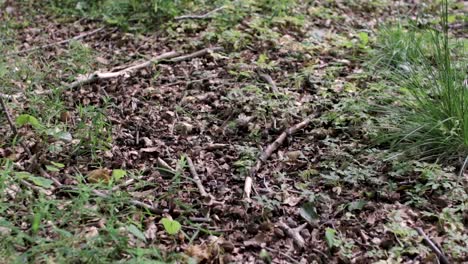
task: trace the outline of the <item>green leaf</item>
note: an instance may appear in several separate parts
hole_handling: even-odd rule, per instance
[[[125,176],[126,176],[127,172],[124,170],[120,169],[116,169],[112,171],[112,176],[113,180],[117,181],[118,180],[119,180]]]
[[[30,180],[36,185],[42,187],[46,188],[50,188],[53,184],[53,181],[46,178],[34,176],[30,176],[29,179]]]
[[[60,171],[60,169],[54,166],[50,165],[47,165],[45,166],[47,170],[52,172],[56,172]]]
[[[66,166],[64,164],[51,161],[51,164],[58,168],[63,168]]]
[[[53,182],[53,181],[46,178],[35,176],[28,172],[21,171],[23,172],[17,172],[16,171],[15,176],[21,179],[26,179],[32,181],[35,185],[46,188],[50,188],[52,186]]]
[[[362,210],[365,205],[366,205],[366,201],[362,200],[357,200],[359,201],[356,201],[349,203],[348,208],[349,211],[358,210],[358,211]]]
[[[325,234],[325,238],[327,243],[329,247],[330,248],[331,248],[337,245],[336,234],[337,231],[331,228],[326,228]]]
[[[181,227],[181,225],[178,221],[169,219],[170,218],[162,218],[160,221],[160,223],[162,223],[164,227],[166,232],[171,235],[175,235],[176,234],[180,231]]]
[[[127,225],[127,230],[134,235],[134,236],[143,241],[146,242],[146,238],[144,234],[139,228],[132,224],[131,223],[128,227]]]
[[[456,15],[448,15],[447,18],[447,22],[451,24],[452,22],[453,24],[456,20]]]
[[[19,126],[23,126],[28,124],[35,128],[40,128],[40,123],[37,118],[31,115],[27,114],[21,114],[23,115],[19,115],[16,119],[16,124]]]
[[[32,221],[31,228],[34,234],[36,234],[39,229],[42,217],[41,213],[40,212],[36,212],[33,217]]]
[[[315,220],[319,218],[319,216],[316,211],[316,209],[313,204],[314,203],[307,202],[301,207],[299,212],[302,217],[308,222],[311,223]]]
[[[367,33],[365,32],[360,32],[358,35],[358,36],[360,40],[362,45],[365,46],[367,45],[369,41],[369,37]]]

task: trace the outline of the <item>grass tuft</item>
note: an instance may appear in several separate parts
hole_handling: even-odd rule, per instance
[[[419,157],[423,159],[449,161],[468,155],[468,88],[466,78],[466,49],[450,38],[448,30],[448,16],[447,3],[445,3],[441,15],[441,29],[432,29],[418,30],[413,27],[406,29],[400,25],[383,30],[378,39],[378,46],[375,55],[378,67],[383,70],[384,74],[396,89],[394,103],[385,107],[385,117],[381,124],[382,132],[379,138],[380,142],[387,142],[405,154]]]

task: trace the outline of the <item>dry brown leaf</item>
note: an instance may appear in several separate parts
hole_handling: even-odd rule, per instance
[[[204,261],[205,260],[209,260],[211,256],[210,248],[205,245],[191,245],[185,250],[185,254],[186,254],[191,257],[194,258],[200,262]]]
[[[102,169],[97,169],[92,171],[88,173],[87,178],[87,180],[91,183],[97,183],[102,182],[107,183],[110,181],[111,177],[111,172],[110,170],[105,168],[100,168]]]

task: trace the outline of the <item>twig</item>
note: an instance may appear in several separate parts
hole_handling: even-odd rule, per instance
[[[5,113],[6,118],[12,131],[14,136],[16,137],[18,135],[18,131],[16,126],[12,120],[11,116],[4,100],[3,101],[3,97],[0,96],[0,104],[4,113]],[[30,157],[32,156],[32,155],[31,151],[27,147],[21,140],[20,143],[20,144]]]
[[[156,62],[160,60],[171,58],[178,56],[180,53],[172,51],[170,52],[164,53],[152,59],[136,65],[127,67],[122,70],[115,72],[103,72],[105,73],[97,72],[78,77],[77,80],[67,85],[71,89],[100,80],[110,79],[125,75],[128,75],[140,69],[147,67]]]
[[[266,149],[259,157],[256,163],[250,170],[249,174],[245,177],[244,191],[244,195],[247,201],[250,201],[250,197],[253,179],[254,179],[261,167],[264,162],[271,156],[273,152],[277,150],[280,145],[282,145],[287,137],[308,126],[313,119],[319,116],[319,113],[315,113],[306,118],[306,119],[283,132],[274,142],[269,145]]]
[[[285,223],[281,221],[279,222],[279,226],[287,232],[287,233],[294,241],[299,248],[303,248],[305,245],[305,241],[303,237],[301,236],[300,231],[304,229],[307,225],[307,223],[302,224],[302,225],[295,228],[292,228],[290,227]]]
[[[211,48],[206,48],[192,53],[187,55],[185,55],[170,59],[169,61],[172,62],[181,62],[181,61],[193,59],[193,58],[203,56],[211,52],[214,52],[223,50],[223,48],[221,47],[215,47]]]
[[[257,71],[257,73],[261,79],[268,83],[270,85],[271,89],[274,94],[278,94],[279,92],[278,88],[276,84],[270,75],[267,74],[259,71]]]
[[[461,168],[459,174],[459,179],[461,179],[463,175],[464,172],[468,166],[468,155],[467,155]]]
[[[207,19],[212,18],[213,14],[225,8],[225,6],[220,6],[222,7],[217,8],[202,15],[185,15],[173,18],[175,19],[173,20],[180,21],[178,20],[195,19]]]
[[[204,187],[200,179],[193,163],[193,162],[189,156],[186,156],[188,167],[189,165],[189,169],[193,177],[194,182],[195,182],[200,193],[203,197],[207,197],[209,195],[204,188]]]
[[[215,197],[207,192],[206,191],[200,179],[193,163],[193,162],[189,156],[186,156],[188,166],[193,178],[194,182],[195,182],[200,193],[203,198],[203,203],[208,206],[210,206],[216,204],[223,204],[223,202],[217,201],[216,201]]]
[[[122,70],[115,72],[96,72],[82,76],[78,76],[77,80],[67,85],[71,89],[87,84],[89,84],[99,80],[103,80],[115,78],[122,76],[128,76],[141,69],[149,66],[162,60],[169,59],[169,62],[179,62],[197,57],[202,56],[210,52],[217,51],[221,50],[221,47],[216,47],[212,48],[206,48],[202,50],[186,55],[180,56],[180,53],[173,51],[165,53],[151,59],[135,65],[127,67]]]
[[[25,53],[41,49],[44,49],[52,46],[61,45],[72,41],[73,40],[78,40],[102,31],[105,27],[100,27],[100,28],[87,32],[81,34],[72,38],[56,42],[44,45],[23,50],[15,52],[8,53],[6,56],[19,55],[17,54]]]
[[[432,241],[425,233],[421,228],[417,227],[416,226],[416,231],[421,235],[428,246],[432,249],[439,259],[442,264],[449,264],[450,262],[446,256],[444,254]]]
[[[3,99],[4,98],[0,96],[0,102],[2,109],[5,114],[7,120],[14,135],[15,137],[18,133],[17,129],[16,127],[12,120],[11,116],[5,103]]]

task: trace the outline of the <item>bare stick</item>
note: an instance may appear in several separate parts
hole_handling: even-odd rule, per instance
[[[417,227],[416,226],[416,231],[422,236],[426,244],[432,249],[439,259],[442,264],[449,264],[450,262],[446,256],[444,254],[432,241],[425,233],[421,228]]]
[[[247,201],[250,201],[250,197],[253,179],[254,179],[260,169],[262,165],[272,154],[272,153],[278,149],[278,147],[282,145],[287,137],[308,126],[313,119],[319,116],[319,113],[315,113],[306,118],[306,119],[283,132],[276,140],[267,147],[265,151],[261,154],[257,160],[256,164],[251,168],[249,173],[245,180],[244,189],[244,195]]]
[[[78,40],[102,31],[105,27],[100,27],[100,28],[87,32],[81,34],[72,38],[56,42],[44,45],[23,50],[15,52],[8,53],[6,56],[19,55],[17,54],[25,53],[41,49],[44,49],[53,46],[61,45],[67,43],[68,43],[74,40]]]
[[[7,120],[14,135],[16,136],[18,133],[17,129],[15,125],[12,120],[11,116],[5,103],[3,99],[4,98],[0,96],[0,102],[2,109],[5,114]]]
[[[463,164],[460,170],[459,175],[459,179],[461,179],[465,170],[466,170],[467,167],[468,169],[468,155],[467,155]]]
[[[141,69],[149,66],[162,60],[169,59],[169,62],[178,62],[191,59],[197,57],[202,56],[210,52],[217,51],[221,50],[221,47],[216,47],[212,48],[206,48],[202,50],[186,55],[179,56],[181,53],[173,51],[164,53],[150,60],[145,61],[136,65],[127,67],[122,70],[115,72],[97,72],[78,77],[73,83],[66,85],[71,89],[87,84],[92,83],[98,80],[103,80],[115,78],[122,76],[128,76]]]
[[[301,236],[300,231],[306,227],[307,226],[307,222],[302,225],[298,227],[294,228],[289,227],[287,224],[281,221],[279,222],[279,226],[287,232],[287,233],[294,241],[299,248],[303,248],[305,245],[305,241],[303,237]]]
[[[187,161],[189,168],[190,171],[193,177],[194,182],[195,182],[200,193],[203,197],[207,197],[208,195],[208,194],[205,190],[203,185],[200,179],[193,163],[193,162],[190,157],[186,156]]]
[[[98,72],[93,73],[78,77],[77,80],[69,84],[68,83],[68,88],[72,89],[80,86],[94,82],[98,80],[103,80],[107,79],[116,78],[120,76],[129,75],[135,72],[140,69],[147,67],[156,62],[160,60],[171,58],[178,56],[180,53],[172,51],[170,52],[164,53],[152,59],[136,65],[127,67],[125,69],[115,72],[106,72],[102,73]]]
[[[12,120],[11,116],[9,112],[5,102],[3,99],[4,98],[0,96],[0,104],[4,113],[5,113],[6,118],[12,131],[14,136],[16,136],[18,135],[18,131],[16,126]],[[25,142],[20,141],[20,144],[30,157],[32,154],[31,152],[24,143]]]
[[[270,75],[261,72],[257,72],[260,78],[262,79],[269,84],[273,93],[278,94],[279,92],[278,88],[276,84]]]
[[[221,47],[215,47],[211,48],[206,48],[192,53],[187,55],[185,55],[170,59],[169,61],[172,62],[179,62],[192,59],[196,57],[200,57],[205,55],[211,52],[214,52],[223,50],[223,48]]]
[[[208,19],[212,17],[215,13],[225,8],[225,6],[223,6],[218,8],[217,8],[202,15],[185,15],[173,18],[177,21],[179,20],[194,19]]]

